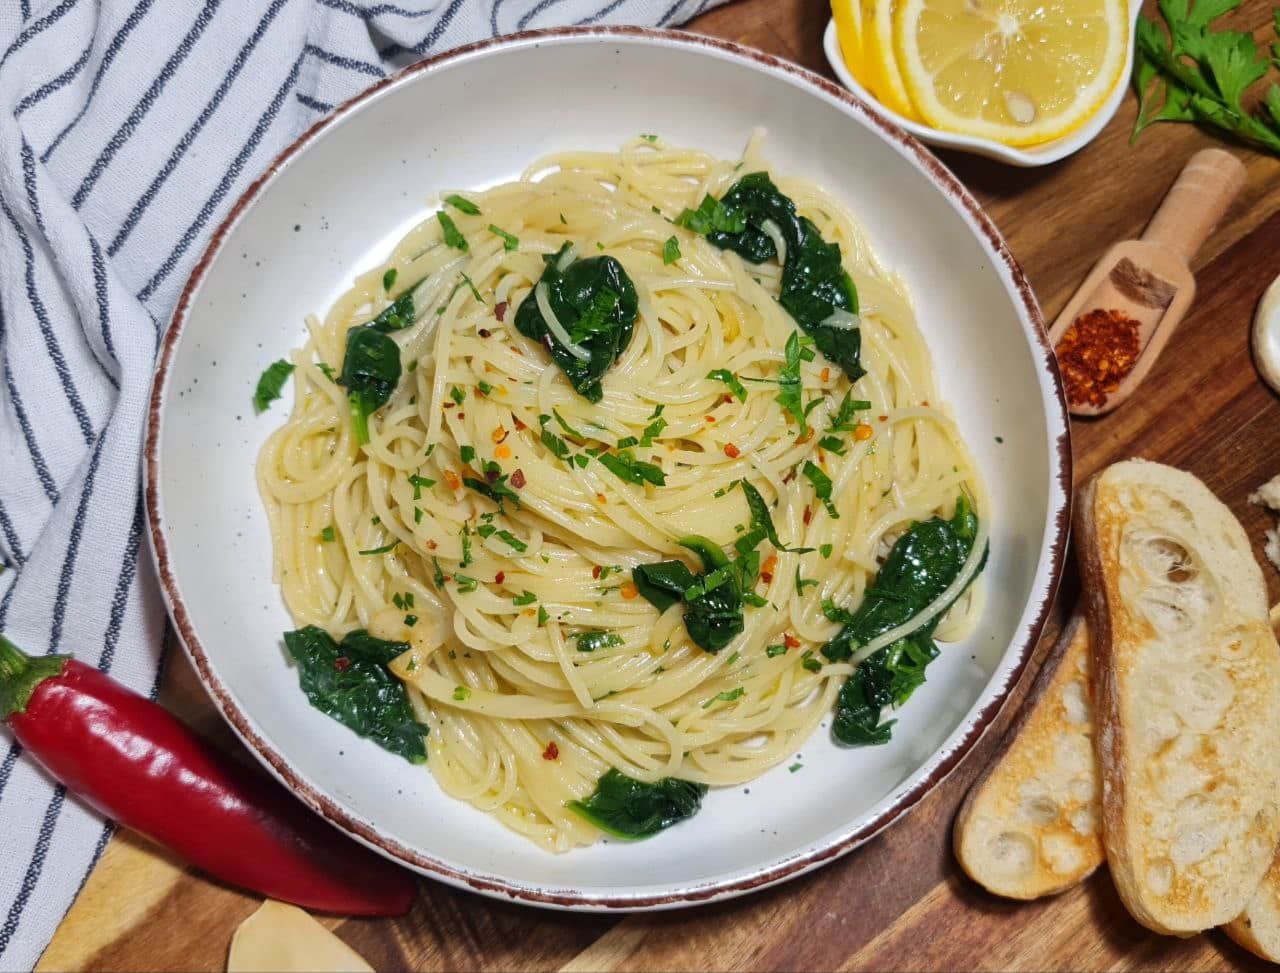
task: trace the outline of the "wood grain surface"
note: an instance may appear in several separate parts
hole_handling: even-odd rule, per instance
[[[992,732],[959,769],[906,819],[859,850],[799,880],[736,901],[680,912],[619,917],[555,913],[493,901],[425,881],[412,914],[397,920],[328,919],[324,922],[379,969],[512,969],[526,970],[812,969],[1227,970],[1263,965],[1217,933],[1182,941],[1149,934],[1128,917],[1104,868],[1082,886],[1052,899],[1024,905],[995,899],[962,877],[951,855],[950,825],[960,799],[998,741]],[[1113,415],[1072,425],[1077,483],[1111,461],[1135,455],[1175,464],[1195,472],[1239,515],[1260,552],[1267,516],[1246,501],[1247,494],[1280,469],[1280,401],[1260,383],[1250,356],[1247,327],[1260,294],[1280,269],[1280,161],[1235,148],[1248,167],[1248,182],[1237,204],[1196,260],[1200,296],[1137,397]],[[1099,139],[1075,157],[1039,170],[1020,170],[956,153],[942,158],[985,204],[1028,274],[1049,321],[1110,242],[1137,236],[1187,157],[1215,140],[1188,125],[1159,125],[1129,146],[1135,102],[1131,96]],[[261,901],[194,874],[128,835],[115,836],[40,963],[39,969],[222,970],[231,932]],[[691,28],[762,48],[829,75],[820,47],[829,9],[822,0],[738,0],[699,18]],[[173,710],[229,747],[235,746],[201,691],[180,652],[173,651],[162,698]],[[1270,0],[1247,0],[1232,19],[1264,36]],[[1044,652],[1079,590],[1073,564],[1040,651]],[[1272,601],[1280,600],[1280,574],[1266,568]],[[1026,688],[1026,680],[1001,718],[1004,725]]]

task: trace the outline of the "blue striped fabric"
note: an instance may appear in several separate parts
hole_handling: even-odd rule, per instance
[[[158,343],[180,289],[205,240],[244,187],[283,146],[333,106],[410,62],[470,41],[511,31],[573,23],[677,24],[721,0],[99,0],[3,0],[0,4],[0,109],[12,122],[0,127],[0,288],[0,629],[29,650],[72,653],[143,693],[157,692],[166,625],[145,543],[138,468],[149,384]],[[110,835],[110,825],[47,779],[5,731],[0,740],[0,969],[33,966]]]

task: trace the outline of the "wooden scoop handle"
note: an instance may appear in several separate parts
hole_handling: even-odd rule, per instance
[[[1246,177],[1246,167],[1231,153],[1216,148],[1200,150],[1188,161],[1145,230],[1142,239],[1162,246],[1180,256],[1189,263],[1223,216],[1244,184]]]

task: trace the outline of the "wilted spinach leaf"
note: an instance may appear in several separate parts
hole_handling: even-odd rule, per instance
[[[255,412],[260,413],[266,410],[274,400],[280,398],[283,386],[295,369],[294,365],[286,360],[280,359],[268,366],[261,375],[257,384],[253,400]]]
[[[779,301],[827,358],[840,366],[852,382],[866,373],[860,364],[860,331],[855,327],[840,327],[830,321],[834,312],[858,313],[857,290],[843,266],[839,244],[826,243],[811,220],[798,216],[793,200],[782,194],[764,171],[743,176],[719,201],[707,195],[697,210],[685,210],[676,222],[706,236],[718,248],[733,250],[752,263],[762,263],[780,257],[772,235],[766,231],[765,223],[772,223],[786,245]]]
[[[638,311],[638,301],[634,285],[619,262],[614,257],[602,256],[574,261],[562,270],[556,268],[571,245],[566,243],[557,254],[544,256],[547,265],[538,283],[545,286],[550,308],[575,347],[586,353],[586,358],[578,358],[563,341],[555,336],[545,320],[536,300],[536,289],[525,298],[516,312],[515,325],[521,333],[544,346],[578,393],[594,403],[602,398],[601,378],[623,353],[631,340]]]
[[[399,347],[390,337],[373,327],[359,326],[348,330],[343,367],[337,383],[348,389],[348,401],[357,439],[361,443],[369,443],[368,416],[388,402],[399,381],[402,373]]]
[[[851,616],[834,606],[823,606],[829,617],[847,617],[843,628],[821,651],[831,661],[848,660],[856,648],[905,623],[928,607],[954,580],[968,558],[977,530],[977,518],[963,495],[950,521],[937,517],[913,524],[894,544],[874,583],[869,587],[859,608]],[[944,613],[940,613],[908,635],[870,655],[844,684],[837,701],[832,731],[838,741],[851,745],[879,744],[890,740],[892,722],[880,724],[881,710],[888,705],[900,706],[925,679],[925,668],[939,653],[931,636]]]
[[[706,785],[673,778],[665,778],[651,784],[638,781],[623,774],[615,768],[611,768],[598,780],[595,792],[583,800],[569,801],[568,807],[589,822],[608,834],[621,839],[632,840],[647,838],[693,815],[699,810],[702,798],[708,790]]]
[[[298,667],[301,687],[313,706],[361,735],[414,763],[422,763],[426,758],[424,738],[429,728],[417,722],[404,687],[387,669],[388,662],[409,648],[408,643],[390,642],[372,637],[364,629],[351,632],[339,644],[320,627],[308,626],[284,634],[285,645]]]

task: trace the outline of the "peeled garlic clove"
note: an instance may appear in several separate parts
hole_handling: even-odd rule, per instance
[[[1280,276],[1268,288],[1259,304],[1253,324],[1252,343],[1255,360],[1262,377],[1275,391],[1280,392]]]
[[[1019,124],[1028,125],[1035,121],[1037,114],[1035,103],[1026,95],[1017,91],[1005,91],[1004,96],[1007,111],[1010,117]]]

